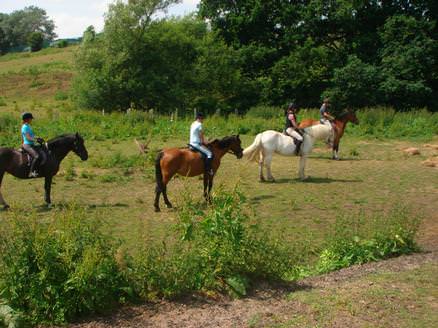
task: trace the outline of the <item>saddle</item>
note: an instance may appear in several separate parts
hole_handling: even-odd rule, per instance
[[[21,146],[18,150],[19,154],[20,152],[22,156],[23,163],[26,163],[26,166],[30,167],[33,159],[32,155],[22,147]],[[41,146],[42,147],[36,147],[36,151],[41,154],[41,152],[45,152],[45,156],[41,156],[41,158],[40,163],[36,166],[40,167],[46,163],[47,162],[48,154],[47,150],[45,147]]]
[[[205,154],[203,153],[199,150],[193,147],[191,144],[187,144],[189,150],[193,152],[198,153],[200,154],[203,160],[207,159],[206,158]]]

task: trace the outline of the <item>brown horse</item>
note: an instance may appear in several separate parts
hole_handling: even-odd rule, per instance
[[[339,147],[339,143],[344,133],[347,123],[350,122],[354,124],[359,124],[359,121],[355,113],[351,111],[347,111],[338,117],[334,119],[333,124],[335,130],[333,143],[332,148],[333,154],[331,159],[339,160],[338,153]],[[320,124],[320,120],[308,119],[304,119],[299,123],[299,128],[303,129],[312,125]]]
[[[162,150],[158,155],[155,163],[156,179],[156,193],[154,205],[156,213],[160,211],[159,202],[161,192],[162,192],[165,203],[168,208],[173,207],[168,199],[167,194],[167,184],[175,174],[190,177],[197,176],[204,173],[204,196],[208,201],[213,182],[214,175],[220,166],[221,159],[225,154],[229,152],[233,154],[238,158],[242,157],[241,141],[239,135],[226,137],[220,140],[215,140],[206,145],[213,153],[212,167],[214,174],[212,175],[206,174],[204,168],[204,161],[199,153],[186,148],[172,148]]]

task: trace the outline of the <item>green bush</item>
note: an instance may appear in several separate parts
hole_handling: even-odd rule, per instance
[[[376,215],[372,218],[367,218],[360,216],[355,218],[349,217],[338,218],[333,229],[330,233],[327,246],[321,253],[315,268],[316,272],[320,273],[324,273],[336,270],[356,264],[361,264],[386,258],[411,253],[418,250],[415,238],[419,225],[419,218],[410,214],[405,208],[397,208],[388,214]]]
[[[294,257],[266,234],[260,231],[258,225],[250,220],[244,209],[244,197],[239,191],[235,190],[231,192],[219,191],[213,197],[211,207],[204,209],[188,197],[180,214],[180,220],[178,226],[179,235],[176,243],[159,247],[148,244],[135,256],[131,279],[137,293],[145,297],[163,296],[168,297],[175,297],[189,291],[218,291],[243,296],[246,292],[246,287],[256,279],[280,280],[284,278],[294,265]]]
[[[129,292],[116,259],[119,242],[101,231],[102,223],[99,219],[89,220],[83,211],[75,208],[69,208],[54,212],[48,222],[40,222],[36,214],[25,216],[14,215],[11,219],[2,221],[2,225],[7,225],[1,230],[0,247],[0,298],[6,299],[12,309],[24,312],[28,320],[33,324],[46,322],[59,324],[85,314],[107,311],[118,303],[122,302]]]
[[[284,115],[285,110],[279,107],[268,106],[264,106],[262,105],[260,106],[252,107],[246,114],[247,117],[253,117],[267,119],[277,118]]]

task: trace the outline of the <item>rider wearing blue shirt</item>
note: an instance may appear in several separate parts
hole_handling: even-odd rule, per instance
[[[42,158],[41,159],[40,153],[36,147],[36,141],[40,141],[35,136],[33,131],[31,127],[31,123],[34,117],[31,113],[24,113],[22,116],[23,124],[21,128],[21,134],[23,143],[22,148],[26,150],[32,157],[31,168],[30,166],[29,177],[37,177],[38,175],[36,168]],[[44,152],[41,152],[41,155],[44,156]]]

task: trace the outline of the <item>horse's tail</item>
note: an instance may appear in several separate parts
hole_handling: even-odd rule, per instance
[[[157,156],[155,162],[155,167],[156,185],[156,191],[159,192],[163,190],[163,178],[161,166],[161,160],[164,154],[163,151],[160,151]]]
[[[258,154],[261,148],[261,143],[262,133],[258,133],[253,143],[249,146],[243,150],[243,156],[247,157],[249,161],[250,160],[254,160],[257,161],[256,155]]]

